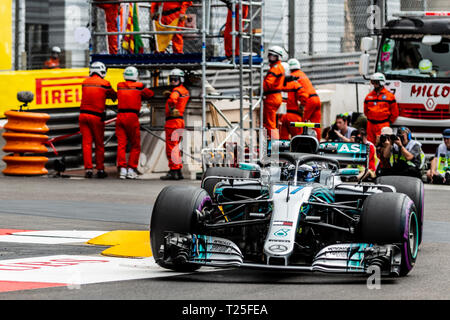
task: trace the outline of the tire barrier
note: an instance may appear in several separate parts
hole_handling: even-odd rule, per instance
[[[11,110],[4,113],[8,120],[4,127],[6,131],[2,135],[6,142],[3,151],[10,153],[2,158],[6,164],[6,168],[2,172],[6,175],[26,176],[43,175],[47,174],[48,170],[44,168],[49,158],[41,156],[30,156],[26,153],[39,154],[47,151],[45,144],[48,139],[48,135],[43,135],[49,131],[46,123],[50,117],[47,113],[41,113],[14,111]]]

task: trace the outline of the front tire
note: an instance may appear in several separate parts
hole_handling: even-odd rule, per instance
[[[360,220],[362,240],[368,243],[379,244],[396,244],[400,249],[402,258],[400,272],[400,276],[406,276],[414,267],[418,252],[419,240],[419,220],[416,208],[413,201],[406,195],[402,193],[381,193],[371,195],[365,200]]]
[[[164,233],[168,231],[179,233],[188,233],[193,234],[198,230],[198,226],[196,210],[201,210],[204,205],[212,201],[206,191],[200,188],[191,186],[180,186],[172,185],[164,188],[157,197],[151,216],[150,231],[150,239],[151,249],[156,262],[161,267],[177,271],[193,271],[201,267],[199,265],[187,263],[183,264],[164,263],[163,256],[160,251],[161,247],[164,243]]]

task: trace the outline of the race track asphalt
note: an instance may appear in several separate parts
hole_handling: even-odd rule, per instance
[[[294,300],[315,299],[371,300],[450,299],[450,209],[450,187],[426,185],[424,239],[415,268],[407,277],[383,279],[379,289],[368,289],[366,276],[352,276],[317,273],[290,274],[233,269],[227,270],[205,269],[201,272],[181,274],[150,278],[89,284],[82,285],[76,289],[63,286],[39,289],[12,291],[0,293],[0,299],[83,300],[114,300],[118,299],[135,300],[211,300]],[[199,181],[186,180],[168,183],[158,180],[122,181],[111,177],[104,180],[96,180],[42,177],[12,177],[0,176],[0,213],[1,229],[44,230],[148,230],[152,205],[161,189],[168,184],[200,185]],[[0,263],[12,259],[56,255],[80,255],[99,256],[104,248],[80,244],[62,245],[14,243],[0,243]]]

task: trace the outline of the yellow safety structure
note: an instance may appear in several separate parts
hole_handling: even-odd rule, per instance
[[[150,243],[150,235],[149,231],[131,230],[116,230],[104,234],[90,240],[86,243],[93,245],[112,246],[101,253],[107,256],[111,256],[133,258],[142,258],[151,257],[152,253]]]
[[[6,141],[3,151],[11,153],[2,158],[6,164],[6,168],[2,172],[6,175],[18,175],[22,176],[37,175],[43,175],[48,174],[48,170],[44,166],[48,162],[48,158],[41,156],[30,156],[25,153],[43,153],[47,152],[47,148],[44,143],[48,141],[48,136],[43,134],[49,131],[46,123],[50,116],[44,113],[38,113],[14,111],[5,111],[5,114],[8,120],[4,127],[5,131],[2,136]]]

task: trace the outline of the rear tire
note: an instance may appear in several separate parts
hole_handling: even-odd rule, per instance
[[[399,246],[402,258],[400,272],[400,276],[406,276],[413,268],[417,257],[419,242],[419,221],[416,208],[413,202],[407,195],[400,193],[380,193],[371,195],[365,200],[360,222],[361,228],[361,235],[364,242],[376,244],[395,244]]]
[[[164,188],[157,197],[151,216],[150,231],[150,239],[151,249],[156,262],[161,267],[177,271],[193,271],[201,267],[195,264],[171,264],[163,262],[163,256],[159,251],[164,242],[164,232],[169,231],[180,233],[196,233],[198,228],[197,221],[196,209],[201,210],[203,206],[211,200],[206,191],[200,188],[191,186],[180,186],[172,185]]]
[[[417,217],[419,221],[419,245],[422,241],[423,228],[424,214],[424,186],[423,182],[419,179],[414,177],[400,176],[383,176],[376,179],[376,183],[379,184],[391,185],[395,187],[398,193],[403,193],[410,197],[414,203],[417,210]]]

